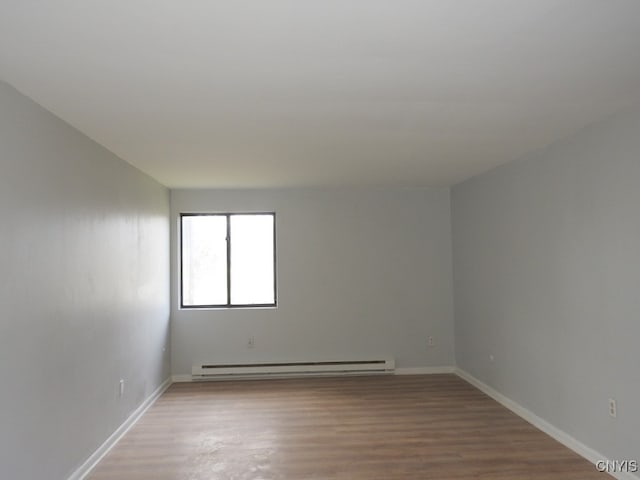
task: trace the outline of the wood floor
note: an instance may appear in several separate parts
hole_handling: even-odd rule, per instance
[[[121,479],[132,480],[151,479],[220,480],[303,480],[488,479],[497,480],[557,479],[568,480],[609,479],[607,475],[596,472],[595,467],[454,375],[349,377],[174,384],[168,390],[96,468],[88,478],[94,480]]]

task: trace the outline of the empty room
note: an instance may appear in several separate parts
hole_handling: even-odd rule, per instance
[[[46,0],[0,0],[0,479],[5,480],[537,480],[640,479],[640,3],[636,0]]]

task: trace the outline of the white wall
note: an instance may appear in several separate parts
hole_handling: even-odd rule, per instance
[[[400,367],[453,365],[453,335],[451,275],[449,190],[407,189],[336,190],[301,189],[297,190],[253,190],[238,191],[172,190],[172,369],[174,374],[190,374],[192,363],[200,361],[290,360],[339,356],[392,354]],[[210,212],[276,211],[277,217],[278,305],[277,309],[207,310],[179,310],[177,225],[179,212]],[[426,337],[435,336],[437,347],[426,348]],[[255,337],[255,349],[246,349],[248,336]]]
[[[169,336],[169,195],[166,189],[122,161],[8,86],[0,81],[0,306],[2,310],[0,321],[0,477],[14,480],[65,479],[169,376],[169,351],[162,353]],[[118,398],[118,379],[125,379],[124,397]]]
[[[640,112],[622,114],[588,128],[525,159],[500,168],[452,188],[456,352],[458,365],[495,389],[592,448],[614,459],[640,460]],[[607,408],[609,396],[618,401],[618,419],[609,418]]]

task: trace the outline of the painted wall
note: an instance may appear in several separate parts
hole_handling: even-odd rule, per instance
[[[0,321],[0,477],[13,480],[66,479],[169,375],[168,337],[169,333],[169,194],[167,190],[23,96],[6,84],[0,82],[0,303],[2,310]],[[125,380],[124,396],[119,398],[118,385],[121,378]]]
[[[458,366],[593,449],[615,459],[640,460],[640,152],[640,112],[627,112],[588,128],[529,157],[453,187],[452,193],[456,352]],[[618,419],[608,416],[608,398],[618,400]]]
[[[453,365],[453,340],[449,190],[407,189],[333,190],[302,189],[298,190],[248,190],[242,191],[172,190],[172,369],[174,374],[190,374],[193,363],[202,361],[225,362],[261,360],[290,360],[377,355],[394,355],[399,367],[412,367]],[[207,310],[179,310],[177,225],[179,212],[245,212],[249,211],[275,211],[277,215],[278,305],[277,309]],[[427,336],[435,336],[436,347],[426,347]],[[248,336],[255,338],[255,348],[247,349]]]

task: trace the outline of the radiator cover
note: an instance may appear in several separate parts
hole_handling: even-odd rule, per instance
[[[395,360],[388,358],[378,358],[347,360],[343,359],[315,361],[273,362],[275,361],[243,363],[220,363],[214,362],[197,364],[192,366],[192,378],[197,379],[215,379],[241,377],[271,377],[321,375],[341,375],[386,374],[393,373],[395,369]]]

